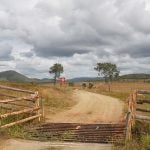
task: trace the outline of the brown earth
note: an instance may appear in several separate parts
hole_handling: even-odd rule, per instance
[[[111,150],[111,145],[109,144],[92,144],[88,143],[90,144],[78,143],[64,143],[58,142],[60,143],[56,142],[45,142],[31,141],[14,139],[10,139],[8,140],[3,141],[5,142],[0,141],[0,150]]]
[[[124,107],[123,102],[116,98],[111,98],[113,97],[98,94],[80,90],[75,90],[73,97],[73,98],[77,103],[76,105],[71,108],[71,109],[57,114],[52,116],[53,115],[47,115],[47,122],[57,122],[64,123],[62,122],[73,123],[113,123],[121,121],[123,117],[123,111]]]

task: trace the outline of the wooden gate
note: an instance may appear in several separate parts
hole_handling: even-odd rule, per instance
[[[0,129],[6,128],[19,124],[32,120],[37,118],[39,122],[40,120],[41,122],[41,117],[44,116],[43,106],[42,99],[40,99],[38,92],[28,91],[30,90],[24,90],[16,88],[8,87],[4,86],[0,86]]]
[[[150,110],[142,109],[137,107],[139,106],[136,105],[140,104],[141,105],[145,103],[150,104],[150,100],[146,99],[145,100],[141,99],[139,99],[139,95],[141,95],[150,94],[150,91],[146,90],[148,91],[144,90],[136,90],[131,94],[130,95],[127,100],[128,100],[128,110],[126,120],[126,139],[129,140],[131,139],[131,131],[134,125],[135,125],[135,121],[137,120],[146,121],[150,121],[150,117],[148,116],[139,115],[138,116],[137,111],[143,112],[150,113]]]

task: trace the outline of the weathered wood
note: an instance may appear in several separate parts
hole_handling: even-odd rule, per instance
[[[136,120],[137,120],[150,121],[150,117],[148,116],[146,116],[136,115]]]
[[[14,98],[18,98],[16,99],[20,98],[13,95],[1,94],[0,95],[0,96],[5,97]],[[34,101],[31,99],[26,99],[26,101]]]
[[[141,104],[146,103],[150,104],[150,100],[137,100],[137,104]]]
[[[25,113],[31,112],[41,109],[38,107],[34,107],[36,108],[30,108],[18,111],[4,114],[2,115],[0,115],[0,118],[6,118],[6,117],[20,114]]]
[[[18,121],[14,122],[4,125],[0,126],[0,129],[8,128],[12,126],[17,125],[22,123],[27,122],[31,120],[33,120],[40,117],[41,115],[42,114],[38,115],[37,115],[23,119]]]
[[[41,103],[42,115],[43,120],[45,121],[45,117],[44,106],[44,100],[41,96]]]
[[[10,110],[17,110],[12,107],[0,106],[1,109]]]
[[[26,93],[30,94],[29,96],[17,97],[13,95],[10,95],[3,93],[0,94],[1,97],[7,97],[10,99],[0,100],[1,107],[0,108],[3,108],[3,105],[7,105],[5,106],[12,105],[19,106],[19,107],[9,107],[9,110],[11,110],[11,112],[3,114],[0,115],[0,119],[6,118],[10,116],[16,115],[20,115],[26,113],[31,113],[35,116],[31,116],[27,118],[20,120],[7,124],[0,126],[0,130],[2,128],[6,128],[19,124],[38,118],[39,122],[41,118],[40,109],[40,101],[39,97],[38,92],[28,91],[30,90],[24,90],[16,88],[8,87],[4,86],[0,86],[0,89],[10,90],[13,91]],[[25,103],[18,103],[16,102],[21,102],[24,101],[28,101],[33,103],[30,105],[29,105]],[[19,110],[19,108],[20,107],[22,109],[22,107],[29,107],[24,109],[23,110]],[[14,110],[13,108],[18,108]],[[6,108],[8,109],[7,106]],[[34,113],[31,112],[36,112]],[[34,102],[34,106],[33,104]]]
[[[21,89],[15,88],[4,86],[0,86],[1,89],[11,90],[14,91],[26,93],[30,94],[34,94],[35,92],[27,90],[23,90]]]
[[[150,112],[150,110],[140,109],[142,108],[137,108],[136,111],[146,112]]]
[[[150,94],[150,91],[148,90],[138,90],[137,93],[140,94]]]
[[[40,107],[40,101],[39,96],[36,100],[35,107]],[[37,110],[37,115],[40,115],[40,111],[41,110]],[[39,119],[39,123],[41,120],[41,116],[39,116],[38,121]],[[38,96],[38,93],[37,94]]]
[[[0,94],[0,96],[12,98],[18,98],[16,96],[4,94]]]
[[[126,135],[125,133],[126,137],[126,140],[130,140],[131,138],[131,112],[128,112],[126,118]]]
[[[33,108],[33,106],[31,105],[20,104],[11,102],[7,103],[5,103],[5,105],[9,104],[7,105],[12,105],[24,107]]]
[[[23,97],[12,99],[0,100],[0,103],[6,103],[18,101],[26,100],[29,101],[27,100],[34,101],[35,101],[36,95],[35,97],[31,96],[33,97],[29,96],[27,97]]]

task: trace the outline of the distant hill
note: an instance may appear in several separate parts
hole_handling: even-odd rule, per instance
[[[0,81],[9,81],[12,82],[10,81],[19,82],[30,82],[31,79],[15,71],[9,70],[11,71],[8,71],[0,72]]]
[[[53,82],[53,79],[43,78],[45,79],[30,78],[22,74],[12,70],[8,71],[0,72],[0,81],[16,82],[29,82],[42,83],[46,83]],[[68,82],[89,82],[100,81],[104,79],[100,77],[99,77],[79,77],[77,78],[69,79]],[[120,76],[120,79],[150,79],[150,74],[126,74],[128,75],[124,75]]]
[[[24,75],[12,70],[10,70],[8,71],[0,72],[0,81],[16,82],[37,82],[38,83],[51,82],[51,80],[46,78],[42,79],[30,78]]]
[[[150,74],[144,74],[140,73],[142,74],[129,74],[120,76],[121,79],[150,79]]]
[[[89,82],[92,81],[90,82],[95,81],[99,81],[103,79],[104,78],[96,77],[77,77],[79,78],[74,78],[69,80],[69,82]]]
[[[10,70],[8,71],[0,72],[0,81],[16,82],[29,82],[44,83],[53,82],[53,79],[43,78],[45,79],[30,78],[22,74],[12,70]],[[89,81],[89,82],[101,80],[103,78],[95,77],[77,77],[79,78],[68,79],[68,82],[85,82]]]

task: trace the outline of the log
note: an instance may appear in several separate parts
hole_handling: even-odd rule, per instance
[[[16,96],[4,94],[0,94],[0,96],[12,98],[18,98]]]
[[[126,133],[125,131],[126,140],[130,140],[131,138],[131,112],[128,112],[126,118],[126,126],[125,124],[126,128]]]
[[[17,110],[11,107],[0,106],[0,109],[11,110]]]
[[[15,91],[26,93],[31,94],[35,94],[35,92],[27,90],[23,90],[21,89],[15,88],[4,86],[0,86],[1,89],[3,89]]]
[[[0,118],[6,118],[6,117],[20,114],[25,113],[31,112],[41,109],[38,107],[34,107],[36,108],[30,108],[22,110],[9,113],[8,113],[1,115],[0,114]]]
[[[4,104],[7,105],[7,104],[10,105],[20,106],[24,107],[33,108],[33,106],[29,105],[19,104],[11,102],[7,103]]]
[[[136,115],[136,120],[137,120],[150,121],[150,117],[148,116],[146,116]]]
[[[150,112],[150,110],[140,109],[142,108],[137,108],[136,111],[146,112]]]
[[[29,96],[31,97],[22,97],[14,99],[12,99],[0,100],[0,103],[7,103],[17,101],[27,100],[28,102],[28,100],[33,101],[35,101],[36,95],[35,97],[31,96],[33,97]]]
[[[0,129],[8,128],[13,126],[16,125],[26,122],[31,121],[29,120],[33,120],[40,117],[42,115],[40,114],[38,115],[37,115],[23,119],[18,121],[14,122],[4,125],[0,126]]]
[[[138,90],[137,93],[140,94],[150,94],[150,91],[146,90]]]
[[[10,95],[4,94],[0,94],[0,96],[12,98],[18,98],[16,99],[20,98],[12,95]],[[28,99],[25,100],[28,101],[32,101],[34,100]]]
[[[150,101],[150,100],[137,100],[137,104],[139,104],[148,103],[149,105]]]

